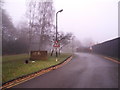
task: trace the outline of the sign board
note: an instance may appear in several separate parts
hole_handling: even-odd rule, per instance
[[[53,47],[60,47],[60,45],[55,45],[54,43]]]
[[[30,56],[30,60],[47,60],[47,51],[31,51]]]
[[[60,47],[60,43],[57,42],[59,41],[55,41],[53,47]]]

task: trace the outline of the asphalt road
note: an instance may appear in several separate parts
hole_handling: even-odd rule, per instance
[[[14,88],[118,88],[118,64],[111,61],[107,60],[102,57],[96,55],[84,53],[76,53],[73,59],[68,63],[62,67],[52,71],[40,76],[23,83],[13,87]]]

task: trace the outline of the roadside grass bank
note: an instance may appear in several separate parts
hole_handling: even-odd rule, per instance
[[[35,62],[31,62],[31,61],[27,64],[24,63],[26,59],[30,58],[29,57],[28,54],[23,54],[13,55],[3,56],[2,61],[2,83],[4,83],[11,80],[19,77],[22,76],[38,71],[42,69],[47,68],[54,65],[58,64],[65,60],[65,59],[71,55],[72,54],[63,53],[65,54],[61,54],[58,58],[58,61],[56,61],[56,57],[54,56],[51,57],[50,55],[48,58],[48,60],[36,60]]]

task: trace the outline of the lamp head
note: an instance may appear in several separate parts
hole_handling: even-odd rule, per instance
[[[62,12],[64,10],[62,9],[58,12]]]

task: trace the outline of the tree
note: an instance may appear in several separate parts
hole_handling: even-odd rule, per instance
[[[11,19],[4,9],[2,11],[2,30],[3,40],[8,40],[6,41],[13,40],[14,40],[16,36],[16,34],[15,36],[16,30],[11,20]]]
[[[15,33],[16,33],[16,29],[13,24],[11,19],[7,13],[3,8],[2,11],[2,44],[3,48],[2,46],[3,55],[5,53],[10,53],[11,52],[12,54],[13,48],[12,50],[13,46],[13,43],[17,36]]]
[[[92,46],[92,44],[93,46],[95,42],[94,42],[92,38],[85,38],[83,44],[83,46],[88,47]]]
[[[11,54],[26,53],[28,50],[28,44],[27,40],[28,36],[27,34],[28,29],[29,28],[25,27],[25,24],[21,26],[20,27],[22,28],[17,27],[17,29],[15,28],[10,17],[7,12],[3,9],[2,10],[2,53],[5,54]]]
[[[71,33],[64,34],[64,32],[59,32],[58,35],[58,43],[60,44],[60,48],[59,46],[58,51],[60,56],[60,51],[67,45],[71,43],[73,36],[73,34]],[[54,51],[55,51],[54,47],[51,53],[51,57],[52,56]],[[54,35],[53,44],[56,40],[55,39],[55,37]],[[53,34],[55,35],[54,32]]]
[[[49,34],[51,30],[53,24],[54,14],[54,9],[52,4],[53,4],[52,0],[48,2],[46,1],[37,2],[37,0],[31,0],[28,4],[27,16],[29,21],[29,40],[30,44],[34,43],[32,42],[37,39],[37,41],[40,41],[35,43],[37,44],[39,43],[38,49],[41,50],[45,50],[46,46],[47,48],[47,44],[50,40],[49,39]]]

